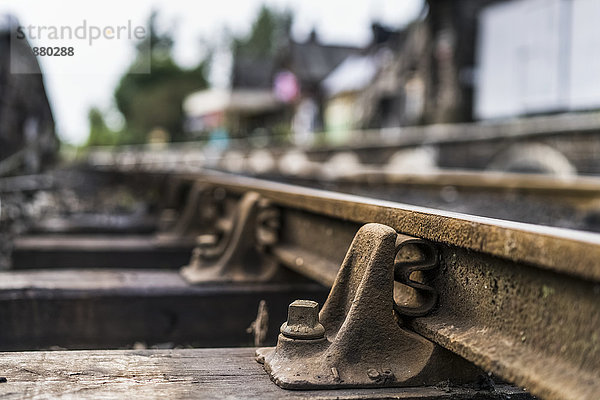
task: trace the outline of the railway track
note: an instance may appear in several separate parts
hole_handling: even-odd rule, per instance
[[[454,170],[517,172],[531,172],[560,175],[599,175],[600,167],[597,161],[600,150],[599,132],[600,115],[596,112],[559,114],[550,116],[519,118],[509,121],[444,124],[346,132],[344,142],[328,142],[327,135],[315,140],[315,145],[303,148],[280,144],[269,144],[272,137],[252,137],[245,139],[231,139],[226,150],[218,143],[187,142],[164,145],[123,146],[117,152],[112,148],[95,148],[85,159],[95,165],[136,165],[151,168],[156,165],[194,169],[198,167],[215,168],[234,173],[250,173],[261,174],[333,177],[375,167],[394,171],[412,171],[418,166],[419,172],[437,169]]]
[[[596,233],[539,225],[539,216],[509,211],[516,203],[508,203],[507,215],[514,220],[528,220],[536,225],[397,203],[406,193],[391,192],[388,188],[412,187],[414,198],[431,199],[431,194],[445,189],[433,203],[447,201],[449,187],[454,188],[453,196],[467,200],[475,192],[487,192],[491,207],[501,208],[495,199],[518,198],[519,204],[535,204],[551,192],[554,204],[561,203],[565,219],[580,212],[590,217],[571,227],[595,230],[595,225],[580,225],[593,218],[599,198],[595,179],[563,181],[525,176],[515,179],[490,175],[477,177],[462,173],[401,176],[374,172],[335,180],[301,179],[301,186],[206,170],[194,172],[160,168],[135,168],[130,165],[104,168],[103,174],[115,174],[162,193],[162,216],[171,215],[170,223],[161,225],[161,231],[146,238],[184,242],[191,239],[196,249],[181,276],[187,280],[173,284],[184,297],[203,290],[214,294],[215,287],[229,287],[228,296],[240,298],[237,289],[253,294],[245,301],[255,304],[266,289],[282,294],[268,303],[279,302],[270,331],[273,340],[280,322],[285,321],[285,295],[294,281],[296,296],[305,295],[323,301],[316,287],[304,286],[313,280],[332,291],[321,315],[330,342],[339,344],[334,353],[344,352],[345,346],[355,346],[359,352],[363,339],[344,343],[340,331],[329,332],[335,321],[330,318],[333,303],[348,312],[346,324],[356,323],[355,329],[376,336],[382,328],[413,332],[423,341],[545,399],[597,399],[600,385],[600,263],[600,237]],[[32,285],[41,297],[50,287],[37,271],[30,271],[14,287],[6,284],[1,290],[14,296]],[[345,304],[368,304],[365,309],[394,308],[398,320],[390,324],[383,313],[352,314]],[[154,281],[149,287],[163,287],[160,297],[173,290],[146,275],[141,261],[138,282],[120,291],[123,296],[144,282]],[[66,284],[76,273],[58,278],[55,287],[62,291],[74,290]],[[29,358],[0,356],[4,366]],[[414,359],[435,365],[435,357],[420,354]],[[279,344],[279,355],[265,357],[271,369],[285,345]],[[24,271],[4,271],[6,282]],[[29,239],[28,255],[35,252],[35,236]],[[352,367],[343,364],[338,375],[351,374]],[[103,280],[90,269],[89,282]],[[351,301],[338,293],[359,293]],[[168,279],[182,279],[176,270],[171,271]],[[171,305],[174,310],[186,303],[180,299]],[[373,327],[360,325],[362,320],[373,321]],[[237,363],[254,362],[250,357],[242,358]],[[364,286],[351,286],[359,277]],[[287,360],[294,369],[299,360]],[[302,359],[305,366],[318,361]],[[393,377],[402,385],[399,371]],[[361,277],[354,276],[369,264]],[[283,383],[287,377],[272,376]],[[98,252],[94,258],[108,260]],[[383,296],[383,305],[373,302]],[[93,244],[98,246],[100,239],[92,238]],[[434,379],[426,374],[417,379]],[[32,260],[26,268],[37,267]],[[113,293],[110,286],[103,296]],[[348,193],[371,194],[363,197]],[[398,354],[389,359],[402,360]],[[152,259],[153,249],[146,250]]]

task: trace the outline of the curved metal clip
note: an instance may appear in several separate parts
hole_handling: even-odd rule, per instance
[[[431,244],[421,239],[399,234],[396,240],[396,257],[394,265],[394,280],[399,283],[406,286],[403,288],[397,284],[394,285],[394,309],[400,316],[411,317],[425,316],[434,308],[437,302],[438,295],[434,288],[414,278],[419,272],[433,270],[438,266],[438,256],[437,249]],[[411,290],[402,290],[407,287],[413,288]]]

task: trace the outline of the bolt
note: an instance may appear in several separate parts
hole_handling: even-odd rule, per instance
[[[308,300],[296,300],[289,305],[288,312],[288,319],[281,327],[280,332],[286,337],[294,339],[319,339],[324,337],[325,328],[319,322],[319,303]]]
[[[372,380],[379,384],[383,383],[387,383],[395,380],[395,377],[393,373],[390,369],[383,369],[380,373],[377,369],[373,368],[369,368],[367,372],[368,377]]]
[[[374,368],[370,368],[367,372],[368,375],[371,380],[376,380],[380,378],[381,376],[379,372],[375,369]]]

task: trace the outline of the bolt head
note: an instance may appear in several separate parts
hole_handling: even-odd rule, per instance
[[[380,378],[380,372],[373,368],[369,368],[371,369],[368,369],[367,373],[370,379],[375,380]]]
[[[311,327],[316,325],[318,321],[319,306],[317,302],[312,301],[308,300],[296,300],[289,305],[288,312],[288,325],[306,325]]]
[[[324,329],[323,325],[319,323],[319,304],[316,302],[308,300],[296,300],[289,305],[288,312],[288,320],[281,326],[281,332],[284,336],[295,339],[318,339],[324,337]]]

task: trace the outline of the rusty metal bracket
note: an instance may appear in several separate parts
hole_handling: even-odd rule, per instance
[[[202,182],[195,182],[188,191],[181,213],[177,213],[174,209],[170,208],[163,210],[161,217],[161,230],[158,234],[158,238],[163,241],[176,241],[185,238],[193,237],[199,234],[205,234],[205,228],[215,226],[218,215],[219,201],[223,200],[222,188],[220,192],[209,185]],[[177,187],[180,193],[182,188]],[[170,200],[171,204],[176,201]]]
[[[181,269],[181,273],[185,279],[192,283],[227,281],[262,282],[273,279],[277,274],[279,268],[276,260],[266,255],[264,249],[277,241],[278,223],[278,214],[257,192],[247,192],[240,200],[231,219],[223,219],[220,224],[222,233],[216,242],[212,241],[201,243],[194,250],[189,264]]]
[[[396,255],[394,265],[394,309],[400,316],[407,317],[417,317],[426,315],[436,306],[438,295],[434,288],[423,283],[414,276],[418,274],[421,279],[426,271],[434,270],[438,264],[438,254],[436,248],[425,240],[420,239],[405,235],[398,234],[396,241]]]
[[[200,198],[209,190],[206,184],[196,182],[191,188],[186,200],[184,209],[176,222],[173,226],[169,233],[177,237],[182,237],[188,232],[194,223],[198,216],[199,208],[202,203]]]
[[[431,292],[410,278],[413,271],[432,268],[432,261],[436,260],[435,251],[431,251],[414,264],[404,261],[395,262],[398,250],[409,245],[416,245],[429,250],[424,241],[397,234],[391,227],[379,224],[367,224],[358,231],[346,255],[327,300],[319,315],[317,303],[304,300],[293,302],[289,308],[288,321],[282,325],[276,348],[262,348],[257,350],[257,361],[261,362],[273,381],[282,388],[291,389],[433,385],[442,381],[449,381],[456,384],[474,381],[481,371],[464,360],[417,334],[402,327],[394,314],[394,307],[404,314],[422,314],[431,308]],[[418,303],[416,307],[394,304],[394,276],[420,292],[424,292],[426,301]]]

